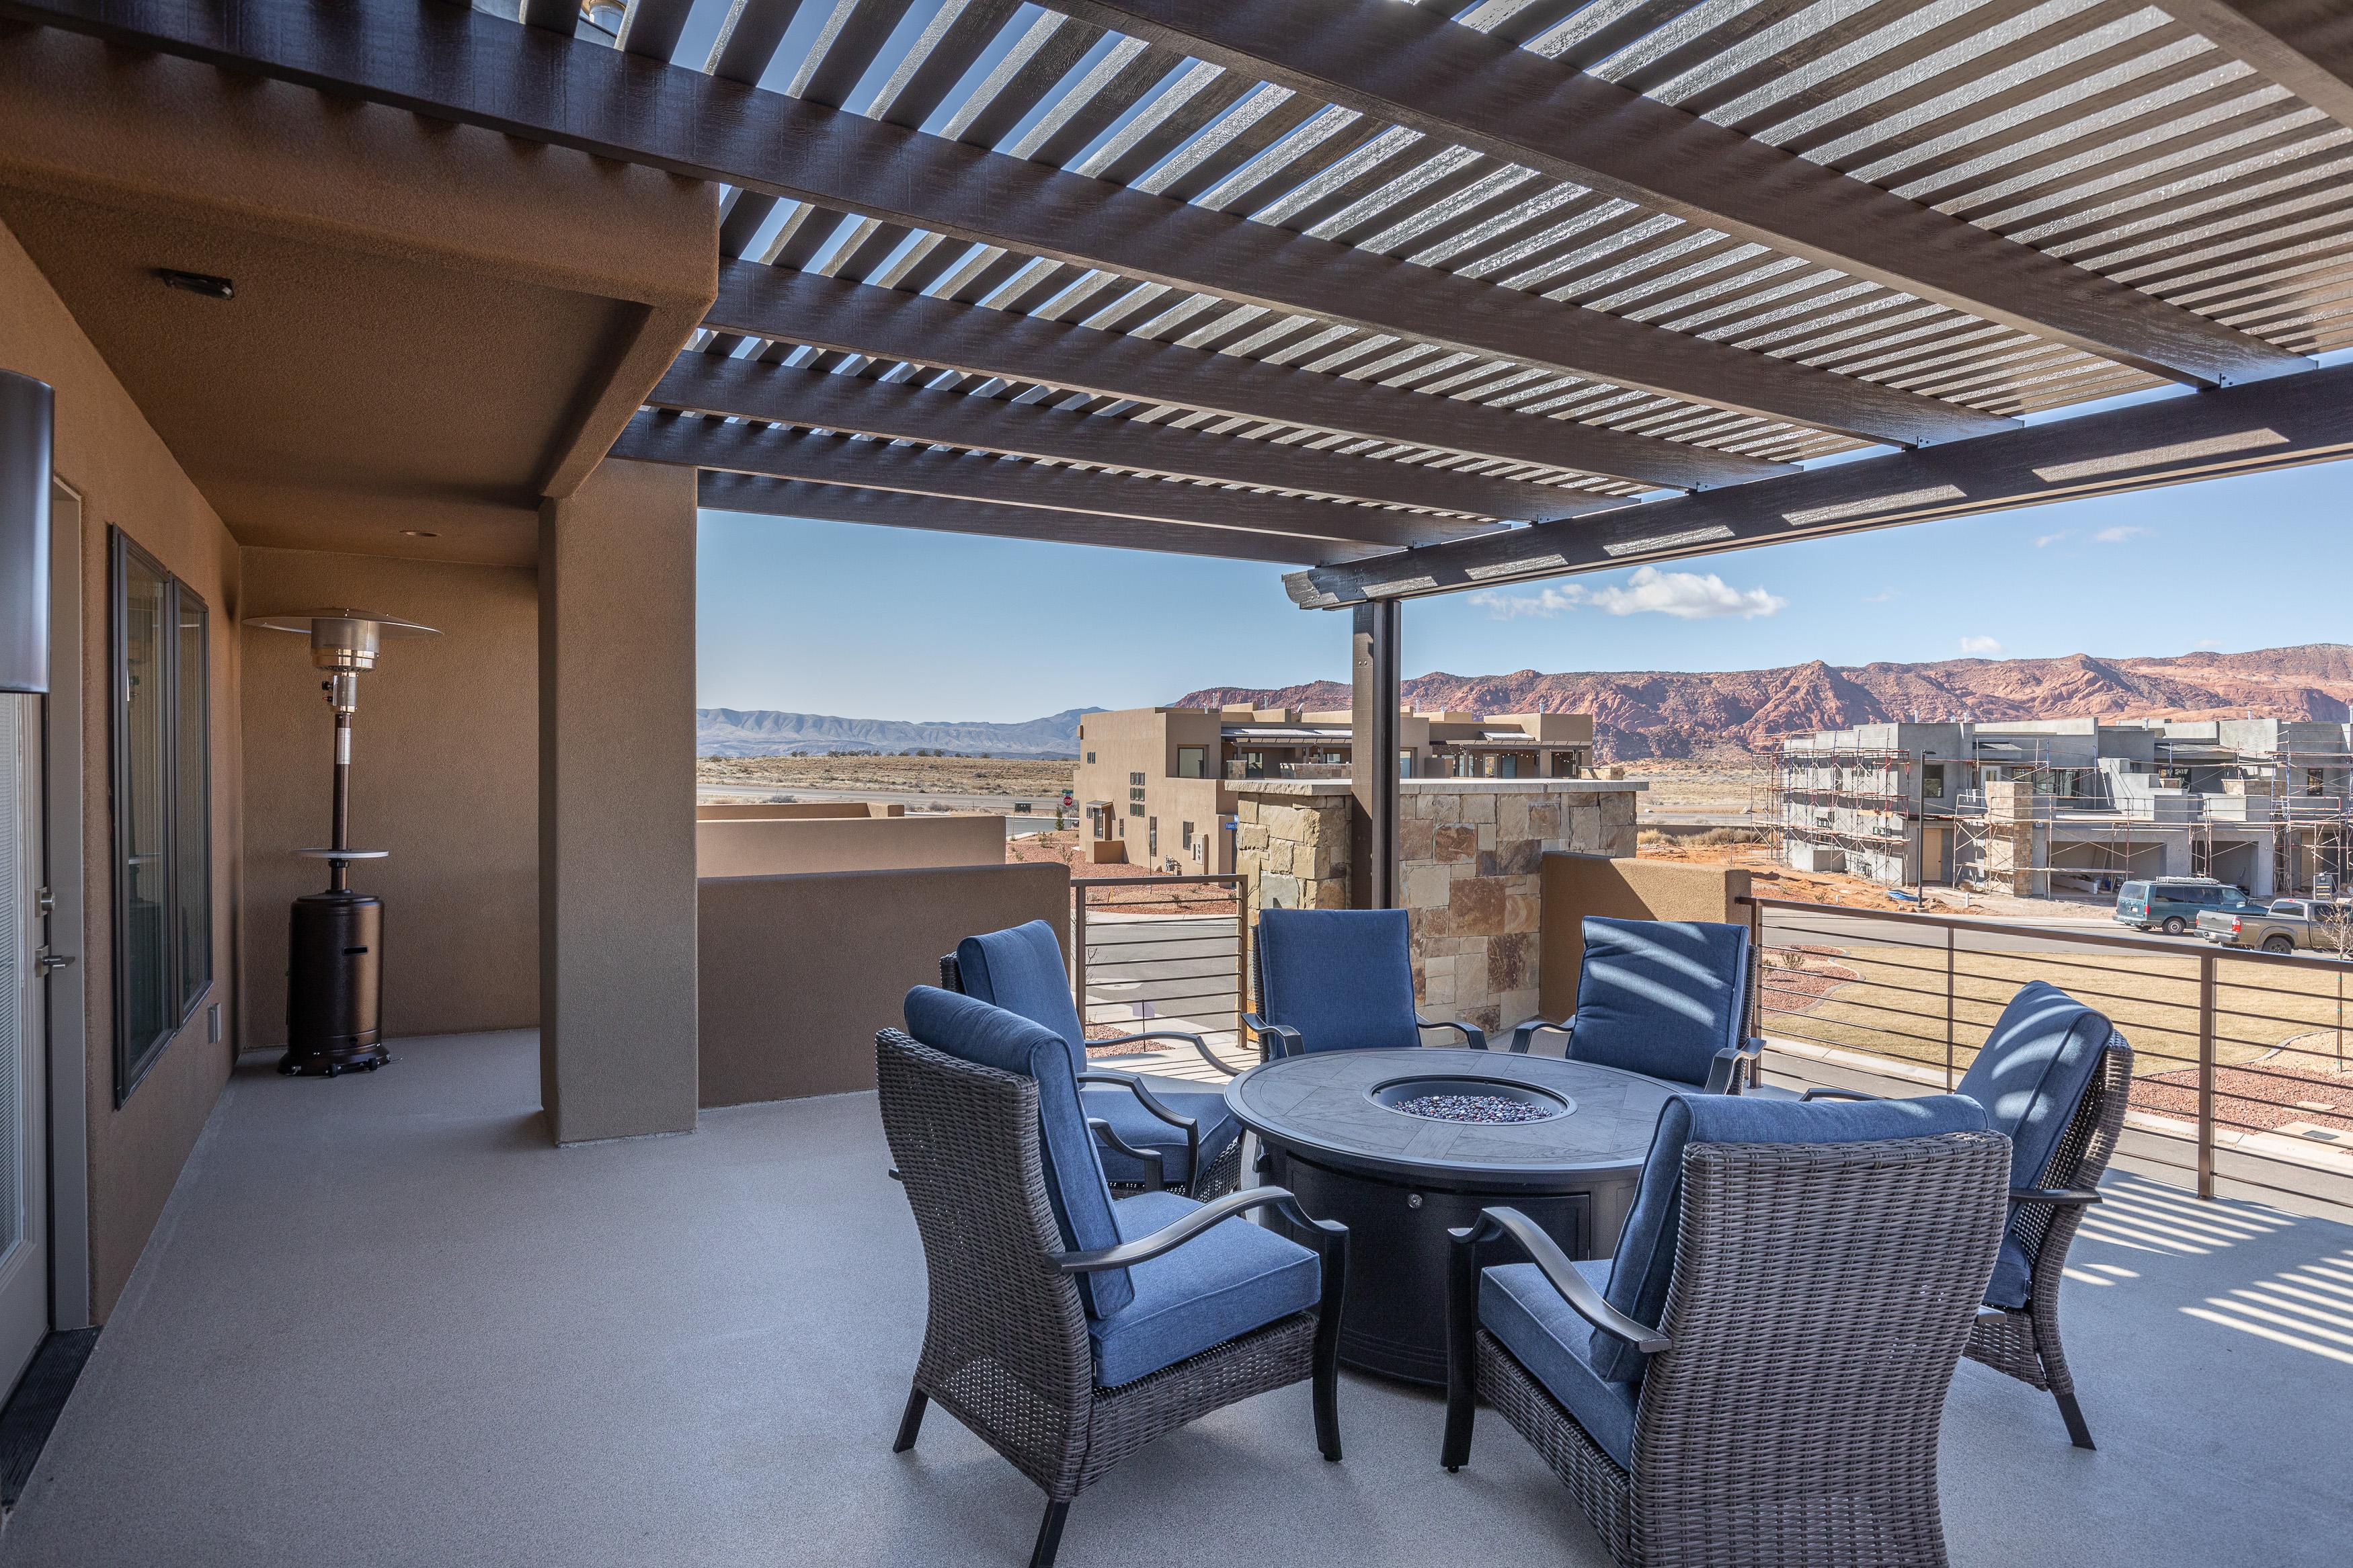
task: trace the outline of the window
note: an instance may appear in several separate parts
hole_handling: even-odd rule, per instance
[[[1136,771],[1129,773],[1131,786],[1141,786],[1146,783],[1146,776],[1142,771]]]
[[[1932,800],[1940,800],[1946,797],[1946,770],[1944,764],[1934,763],[1924,766],[1922,797]]]
[[[1176,777],[1198,779],[1205,776],[1206,748],[1198,746],[1177,748]]]
[[[1189,851],[1194,846],[1194,824],[1189,821],[1181,821],[1180,826],[1181,831],[1180,839],[1181,847]]]
[[[1085,752],[1085,762],[1091,765],[1095,763],[1096,760],[1096,754],[1092,751]]]
[[[1134,817],[1143,817],[1145,814],[1145,806],[1139,803],[1132,803],[1129,806],[1129,815]]]
[[[201,600],[120,531],[112,532],[111,624],[114,871],[115,1100],[121,1105],[210,988],[212,942],[209,864],[207,608]]]

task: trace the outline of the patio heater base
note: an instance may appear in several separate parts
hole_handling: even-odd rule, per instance
[[[380,1009],[383,905],[370,895],[332,890],[298,898],[291,907],[289,978],[289,1047],[277,1070],[285,1075],[335,1077],[348,1070],[374,1070],[392,1059],[381,1043]]]

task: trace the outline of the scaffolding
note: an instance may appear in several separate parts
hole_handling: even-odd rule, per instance
[[[1757,752],[1762,767],[1763,817],[1778,859],[1789,864],[1792,841],[1894,858],[1906,883],[1917,880],[1917,863],[1910,766],[1916,759],[1907,751],[1868,747],[1788,748],[1787,738],[1776,738],[1772,749]],[[1795,783],[1789,774],[1801,767],[1808,777]]]

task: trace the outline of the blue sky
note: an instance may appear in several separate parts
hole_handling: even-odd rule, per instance
[[[1404,670],[1482,674],[1515,671],[1752,668],[1821,658],[1836,664],[2004,656],[2158,655],[2353,639],[2343,585],[2353,577],[2353,533],[2346,527],[2353,470],[2326,466],[1731,553],[1677,563],[1687,581],[1609,574],[1510,589],[1482,603],[1459,595],[1406,605]],[[1143,706],[1208,685],[1276,685],[1345,675],[1347,617],[1293,608],[1273,566],[705,511],[701,533],[699,703],[905,720],[1018,721],[1077,706]]]

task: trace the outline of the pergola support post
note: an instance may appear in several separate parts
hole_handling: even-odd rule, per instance
[[[1400,605],[1394,599],[1382,599],[1354,605],[1352,641],[1352,758],[1351,905],[1361,910],[1395,908],[1399,815],[1399,723],[1401,699],[1399,656]]]

